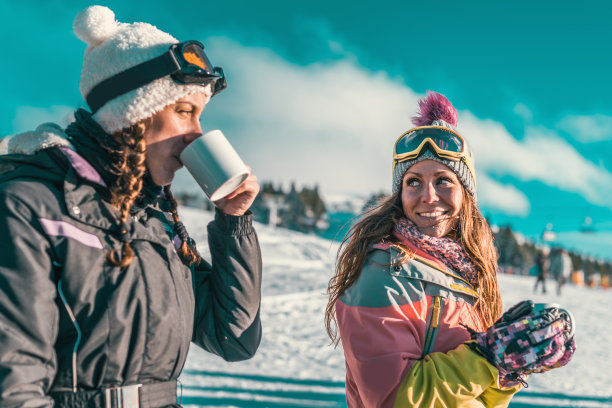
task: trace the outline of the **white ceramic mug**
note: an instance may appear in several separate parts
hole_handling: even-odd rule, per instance
[[[574,336],[575,332],[575,320],[573,316],[567,309],[559,307],[558,303],[534,303],[533,312],[544,310],[548,308],[557,308],[561,315],[565,315],[568,323],[569,328],[568,339]]]
[[[238,154],[220,130],[211,130],[195,140],[186,147],[180,155],[181,161],[209,198],[214,202],[228,195],[237,189],[248,176],[250,172]]]

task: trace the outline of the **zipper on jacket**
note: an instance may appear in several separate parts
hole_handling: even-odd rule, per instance
[[[431,318],[429,326],[427,330],[426,338],[423,350],[422,358],[429,354],[433,351],[433,346],[434,346],[438,328],[441,317],[444,300],[441,296],[435,296]]]
[[[73,392],[77,392],[77,352],[79,344],[81,340],[81,331],[77,321],[71,309],[68,304],[62,289],[61,286],[62,281],[60,279],[58,282],[58,292],[62,301],[73,324],[77,332],[77,338],[74,345],[73,350],[72,360],[73,382]]]

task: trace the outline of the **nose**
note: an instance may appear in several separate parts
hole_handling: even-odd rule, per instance
[[[430,203],[437,202],[439,199],[435,186],[431,183],[426,183],[423,189],[422,188],[422,193],[421,198],[424,203]]]
[[[197,121],[194,121],[190,129],[190,131],[185,134],[184,139],[185,144],[189,144],[202,135],[202,129],[199,120],[195,120]]]
[[[199,120],[195,120],[195,127],[196,131],[200,136],[202,133],[202,129],[200,120],[198,119]]]

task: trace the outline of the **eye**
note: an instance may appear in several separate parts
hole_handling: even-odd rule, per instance
[[[442,176],[438,178],[438,184],[441,185],[449,185],[454,183],[452,179],[451,178]]]
[[[188,104],[177,104],[175,108],[175,112],[181,116],[190,116],[193,114],[194,110],[192,106]]]
[[[408,177],[405,182],[406,186],[411,187],[416,187],[420,186],[421,182],[418,178],[414,177]]]

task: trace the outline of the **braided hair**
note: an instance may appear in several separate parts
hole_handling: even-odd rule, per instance
[[[152,119],[150,118],[122,130],[112,135],[121,147],[113,152],[114,161],[113,166],[113,172],[116,177],[116,182],[110,187],[112,205],[119,210],[121,216],[119,232],[122,244],[120,248],[113,249],[107,255],[107,259],[111,264],[122,268],[128,266],[132,261],[134,254],[127,237],[126,221],[135,202],[143,190],[143,180],[147,170],[145,162],[146,154],[145,130],[152,124]],[[186,266],[200,262],[201,258],[196,249],[194,241],[190,238],[184,225],[179,218],[177,210],[177,202],[168,186],[164,187],[164,197],[171,205],[171,213],[174,223],[173,229],[175,233],[181,240],[181,245],[178,250],[179,257]]]
[[[184,264],[188,266],[201,261],[201,257],[195,247],[195,242],[190,238],[184,225],[179,219],[177,208],[177,202],[172,193],[169,185],[163,187],[166,200],[171,204],[171,213],[174,223],[174,231],[181,240],[181,245],[178,250],[178,254]]]
[[[148,122],[142,121],[111,135],[122,147],[114,153],[118,160],[114,165],[114,172],[117,177],[114,185],[110,187],[112,205],[119,210],[121,216],[120,237],[122,244],[121,248],[111,250],[107,255],[107,260],[112,264],[123,268],[129,265],[133,258],[133,252],[130,243],[126,240],[127,229],[125,225],[132,206],[142,190],[143,180],[146,170],[145,160],[146,144],[144,135]]]

